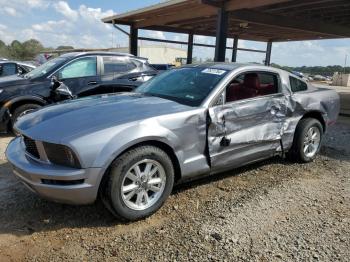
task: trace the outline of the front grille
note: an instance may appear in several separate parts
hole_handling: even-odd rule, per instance
[[[25,136],[23,136],[23,140],[25,145],[26,151],[31,155],[39,159],[40,157],[35,141],[35,140],[32,139]]]

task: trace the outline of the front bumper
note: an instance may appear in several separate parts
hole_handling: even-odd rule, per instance
[[[12,165],[15,176],[19,178],[28,188],[44,198],[50,200],[57,202],[77,205],[93,203],[96,199],[100,182],[102,177],[100,168],[75,169],[44,163],[37,161],[26,154],[20,137],[17,137],[10,142],[6,151],[6,156],[8,160]],[[54,184],[47,184],[47,181],[58,181],[60,185]],[[77,181],[79,181],[79,184],[71,183]]]

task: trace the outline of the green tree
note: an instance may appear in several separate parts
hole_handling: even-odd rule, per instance
[[[307,67],[309,66],[293,67],[281,66],[277,64],[272,64],[273,67],[280,68],[292,72],[290,71],[295,71],[304,73],[312,75],[332,76],[336,72],[350,72],[350,67],[345,68],[339,65],[327,66],[315,66]]]
[[[27,60],[33,59],[34,57],[42,51],[44,50],[44,47],[38,40],[32,39],[29,40],[24,42],[22,45],[23,48],[22,59]]]
[[[6,44],[1,40],[0,41],[0,57],[7,58],[9,56],[8,53],[8,49]]]
[[[23,56],[23,48],[22,43],[17,40],[13,40],[9,47],[9,53],[11,58],[16,59],[21,59]]]
[[[74,49],[74,47],[72,46],[59,46],[55,49],[58,50],[67,50]]]

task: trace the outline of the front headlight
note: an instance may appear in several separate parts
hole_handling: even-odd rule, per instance
[[[3,89],[0,89],[0,95],[3,91]]]
[[[81,168],[81,166],[77,157],[75,153],[68,147],[64,145],[63,145],[44,142],[43,143],[48,160],[52,163],[59,165],[66,166],[74,168]]]

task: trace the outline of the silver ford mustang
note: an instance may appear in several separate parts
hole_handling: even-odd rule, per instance
[[[8,160],[12,163],[15,175],[33,191],[45,198],[55,201],[76,204],[86,204],[94,202],[99,194],[111,213],[122,219],[135,220],[148,216],[160,208],[171,192],[174,184],[193,177],[217,173],[277,155],[288,156],[300,162],[308,162],[314,159],[319,150],[323,135],[329,125],[335,123],[339,110],[339,97],[335,91],[316,88],[288,72],[269,67],[253,65],[212,63],[208,64],[184,67],[167,71],[139,87],[135,93],[115,94],[83,98],[47,107],[24,116],[17,121],[16,128],[21,135],[10,142],[6,153]]]

